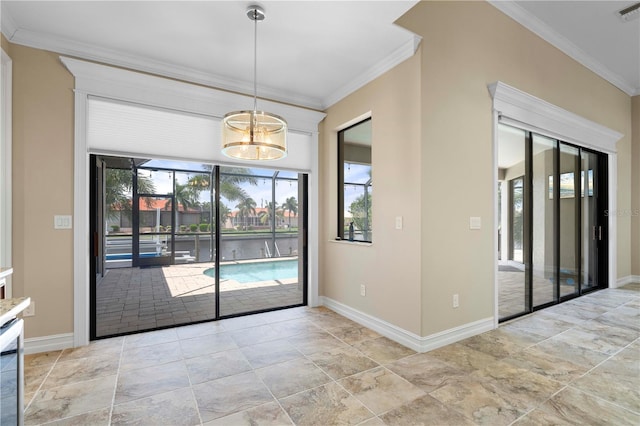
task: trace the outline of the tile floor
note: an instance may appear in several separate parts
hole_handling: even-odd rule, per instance
[[[87,425],[137,424],[142,425],[328,425],[347,424],[376,425],[552,425],[587,424],[640,425],[640,284],[604,290],[513,321],[495,330],[420,355],[324,308],[300,308],[102,340],[81,348],[26,356],[26,424]]]

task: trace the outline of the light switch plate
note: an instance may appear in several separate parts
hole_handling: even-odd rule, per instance
[[[72,216],[70,215],[55,215],[54,218],[54,229],[72,229]]]
[[[403,217],[401,216],[396,216],[395,221],[395,229],[399,230],[403,229]]]
[[[481,218],[479,217],[470,217],[469,224],[471,230],[477,230],[481,229]]]

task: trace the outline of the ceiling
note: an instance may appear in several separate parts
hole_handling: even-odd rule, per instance
[[[251,1],[13,1],[1,0],[1,30],[10,42],[249,94],[253,93],[253,22],[244,14]],[[257,3],[265,9],[266,19],[258,25],[258,96],[316,109],[324,109],[411,56],[419,45],[419,37],[393,23],[415,4],[416,0],[366,1],[278,1],[264,0]],[[491,1],[493,5],[562,50],[630,95],[640,94],[640,18],[623,24],[616,15],[616,11],[632,4],[628,1]]]
[[[541,1],[502,1],[498,0],[489,2],[532,31],[631,96],[640,95],[640,13],[635,14],[633,19],[626,22],[620,18],[618,11],[639,2],[635,0]]]

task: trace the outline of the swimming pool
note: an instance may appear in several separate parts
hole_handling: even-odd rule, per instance
[[[220,278],[238,281],[240,283],[245,283],[261,281],[288,279],[298,277],[298,259],[274,261],[266,261],[247,263],[220,265]],[[215,277],[215,268],[205,269],[204,274],[211,277]]]

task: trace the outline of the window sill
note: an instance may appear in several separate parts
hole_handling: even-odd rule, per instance
[[[366,247],[371,246],[374,244],[371,242],[356,241],[340,240],[333,239],[328,241],[331,243],[340,244],[342,244],[356,246],[364,246]]]

